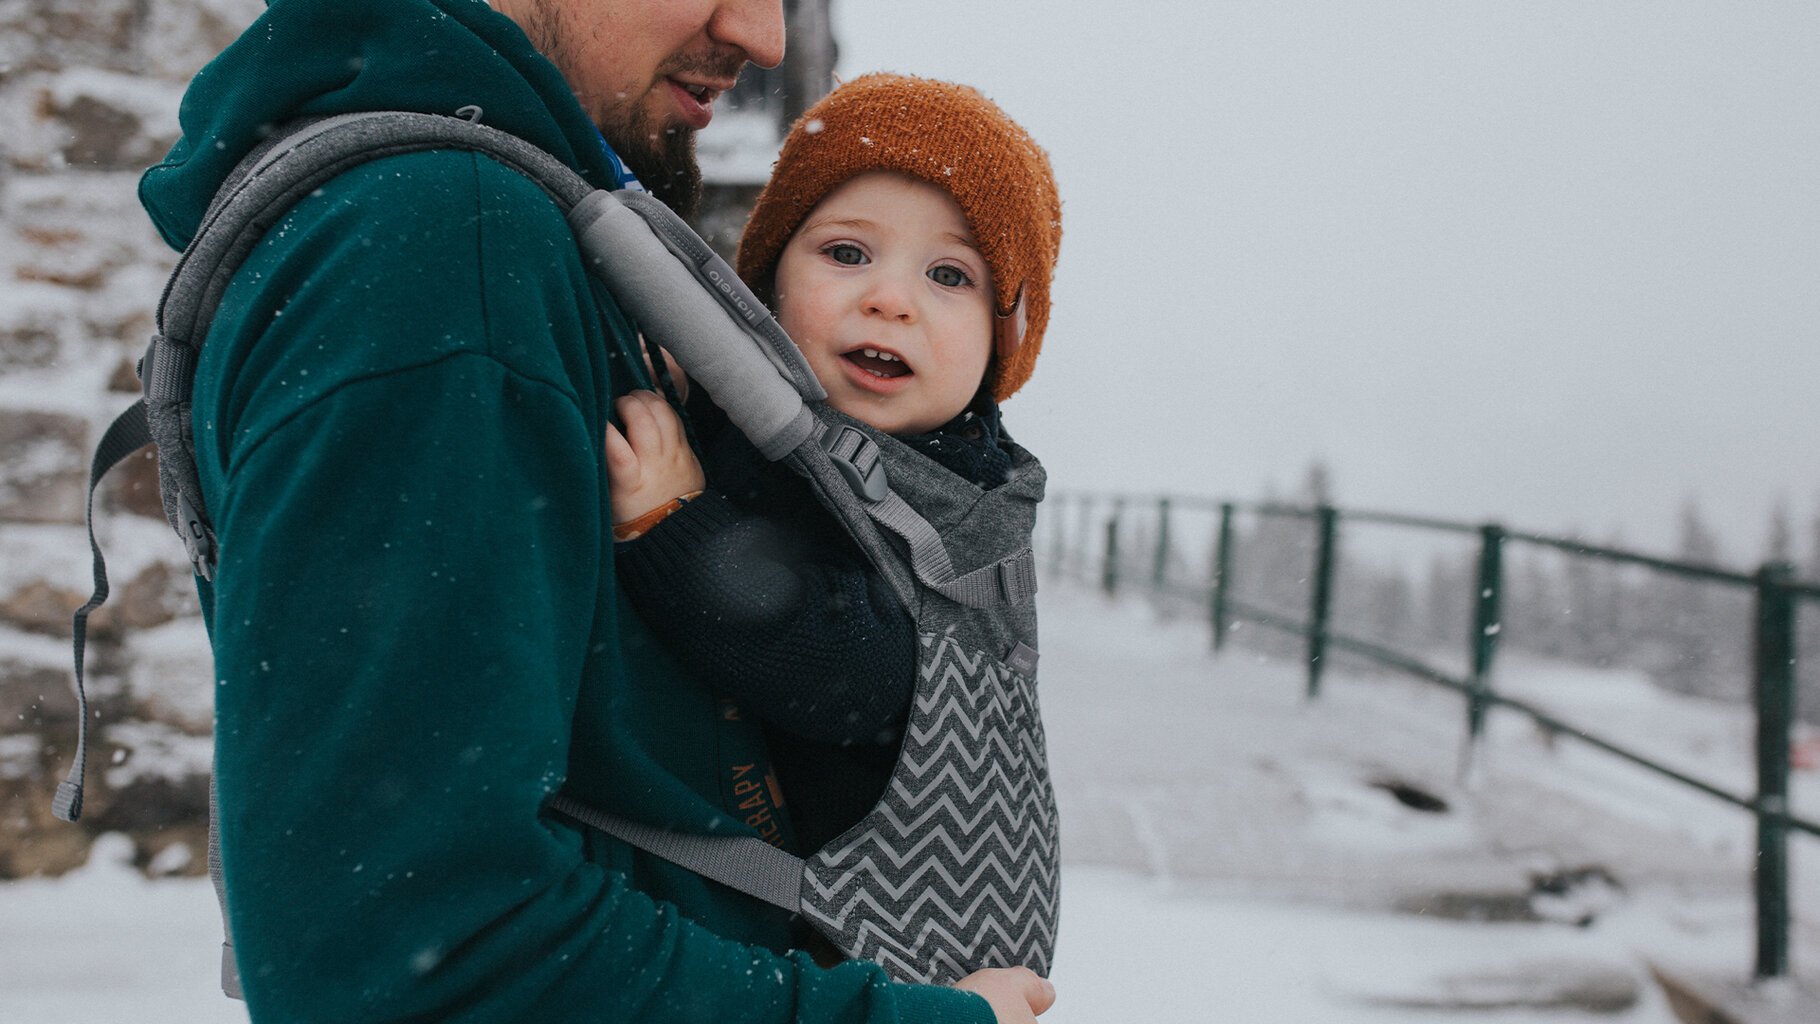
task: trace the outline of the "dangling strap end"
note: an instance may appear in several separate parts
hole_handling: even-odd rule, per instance
[[[78,821],[81,815],[83,803],[83,784],[73,779],[66,779],[57,787],[52,806],[53,814],[61,820],[72,823]]]
[[[225,941],[222,945],[221,960],[221,987],[224,995],[229,998],[244,1001],[245,997],[242,989],[232,944]]]

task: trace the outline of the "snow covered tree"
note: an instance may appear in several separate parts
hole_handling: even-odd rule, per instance
[[[1820,580],[1820,496],[1816,498],[1816,511],[1810,522],[1808,551],[1802,567],[1804,577],[1810,580]]]
[[[1643,634],[1646,646],[1642,661],[1657,681],[1676,691],[1706,696],[1740,698],[1748,694],[1748,672],[1739,655],[1749,646],[1743,642],[1747,619],[1739,602],[1749,602],[1747,592],[1722,593],[1720,584],[1663,575],[1639,595],[1648,616]],[[1701,512],[1697,499],[1690,495],[1681,509],[1678,560],[1708,566],[1721,564],[1723,556],[1718,537]]]
[[[1765,555],[1765,561],[1794,563],[1796,558],[1793,531],[1786,497],[1779,497],[1772,509]]]
[[[1243,601],[1301,620],[1307,618],[1317,551],[1316,521],[1302,516],[1264,515],[1255,517],[1249,528],[1235,529],[1236,556],[1233,561],[1234,596]],[[1306,507],[1332,502],[1330,473],[1318,462],[1310,465],[1301,488],[1286,503]],[[1274,655],[1293,657],[1304,651],[1302,638],[1271,629],[1249,630],[1248,645]],[[1277,502],[1273,489],[1266,492],[1266,503]],[[1346,572],[1336,564],[1337,573]]]

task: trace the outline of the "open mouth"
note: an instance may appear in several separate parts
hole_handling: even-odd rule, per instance
[[[899,356],[886,350],[868,347],[847,352],[841,357],[863,371],[877,378],[892,379],[909,376],[914,372]]]
[[[712,105],[722,91],[711,85],[688,82],[673,77],[666,79],[676,98],[685,122],[690,127],[697,130],[705,128],[713,116]]]

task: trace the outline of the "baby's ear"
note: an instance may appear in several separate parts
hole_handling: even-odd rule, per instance
[[[1027,328],[1027,317],[1023,288],[1021,284],[1008,314],[995,314],[994,331],[994,355],[996,363],[1008,360],[1022,344]]]

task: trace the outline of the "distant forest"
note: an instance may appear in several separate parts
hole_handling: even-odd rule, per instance
[[[1511,543],[1505,549],[1500,649],[1596,667],[1637,670],[1671,691],[1729,701],[1752,700],[1755,592],[1750,588],[1681,578],[1653,570]],[[1436,546],[1438,552],[1400,562],[1359,554],[1342,520],[1331,615],[1333,628],[1453,665],[1463,664],[1469,647],[1479,551],[1471,537]],[[1235,518],[1232,591],[1243,600],[1302,619],[1307,612],[1316,538],[1308,519],[1243,515]],[[1682,506],[1675,550],[1639,552],[1729,570],[1749,571],[1766,561],[1790,562],[1803,579],[1820,582],[1820,511],[1798,531],[1785,505],[1773,513],[1767,548],[1755,558],[1740,557],[1737,545],[1726,545],[1692,497]],[[1797,714],[1820,726],[1820,602],[1808,601],[1800,612]],[[1121,573],[1133,582],[1154,572],[1156,524],[1152,508],[1128,508],[1120,531]],[[1176,517],[1167,573],[1169,580],[1198,587],[1211,577],[1210,544],[1183,543],[1208,532]],[[1302,640],[1275,630],[1242,627],[1237,637],[1245,647],[1284,657],[1301,656]],[[1293,505],[1336,504],[1326,471],[1316,465],[1295,493],[1281,500]],[[1065,526],[1082,570],[1104,558],[1103,536],[1081,536],[1079,523]],[[1619,537],[1568,537],[1603,546],[1639,550]]]

